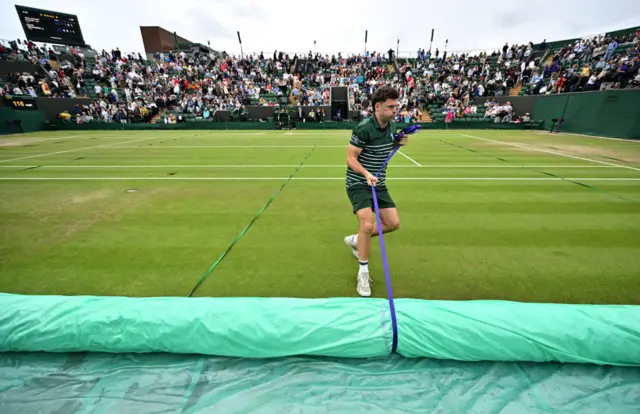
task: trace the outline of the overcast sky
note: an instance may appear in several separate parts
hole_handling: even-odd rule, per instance
[[[156,0],[110,0],[105,2],[78,0],[59,2],[25,0],[17,4],[77,15],[86,42],[98,50],[119,47],[124,52],[144,52],[139,26],[160,26],[192,41],[205,44],[210,40],[212,48],[234,54],[240,54],[236,31],[241,31],[244,53],[261,51],[272,54],[275,49],[293,53],[313,51],[313,41],[317,40],[317,51],[331,53],[361,53],[364,49],[364,31],[369,30],[367,50],[385,51],[396,46],[396,41],[400,38],[400,52],[415,54],[419,47],[429,47],[431,29],[435,28],[434,46],[443,50],[445,39],[449,39],[448,51],[498,48],[506,42],[510,44],[567,39],[640,25],[640,0],[619,0],[612,2],[597,0],[450,0],[440,1],[402,0],[393,5],[391,1],[367,0],[329,0],[314,2],[295,0],[182,0],[178,1]],[[25,38],[13,2],[2,0],[0,4],[0,37],[4,39]]]

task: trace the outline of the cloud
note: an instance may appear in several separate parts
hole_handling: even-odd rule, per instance
[[[495,16],[494,23],[495,24],[503,29],[511,29],[519,26],[525,23],[525,18],[528,16],[522,16],[521,11],[515,10],[509,10],[501,13]]]
[[[221,39],[232,39],[234,34],[232,30],[220,22],[212,12],[207,10],[194,14],[189,20],[188,24],[184,23],[180,25],[185,33],[192,33],[196,36],[200,34],[206,33],[206,39],[201,39],[202,35],[195,37],[191,35],[185,37],[195,42],[199,42],[206,43],[206,40]]]

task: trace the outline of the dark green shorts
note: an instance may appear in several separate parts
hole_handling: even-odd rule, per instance
[[[354,213],[363,208],[370,208],[375,211],[373,200],[373,195],[372,190],[368,187],[360,187],[347,188],[347,194],[353,208]],[[396,206],[387,189],[386,188],[376,189],[378,205],[380,209],[395,208]]]

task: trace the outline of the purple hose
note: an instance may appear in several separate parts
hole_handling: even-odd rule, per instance
[[[383,266],[384,270],[388,296],[391,317],[393,338],[392,339],[392,352],[396,352],[398,343],[398,332],[396,314],[387,258],[383,235],[383,229],[379,212],[379,209],[375,185],[372,185],[373,200],[381,250]],[[417,124],[404,129],[399,133],[394,135],[394,140],[397,141],[406,135],[412,134],[421,130],[421,125]],[[385,160],[382,167],[375,175],[376,179],[390,160],[395,154],[401,146],[397,145]]]
[[[398,341],[398,333],[396,315],[389,271],[388,266],[388,261],[387,259],[383,236],[383,228],[381,222],[375,186],[372,186],[373,198],[374,205],[379,237],[380,241],[380,245],[387,289],[390,310],[393,336],[392,343],[392,352],[396,352]]]

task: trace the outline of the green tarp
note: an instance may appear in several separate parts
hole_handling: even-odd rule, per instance
[[[0,351],[91,352],[162,352],[184,354],[196,353],[210,355],[261,358],[304,354],[343,357],[366,357],[387,355],[391,349],[391,334],[387,303],[383,300],[358,301],[351,299],[334,299],[190,298],[171,297],[157,298],[34,296],[0,295],[0,339]]]
[[[406,358],[395,356],[362,359],[343,359],[324,357],[297,357],[257,359],[165,354],[76,354],[0,353],[0,412],[10,414],[59,413],[70,414],[145,413],[304,414],[327,413],[417,413],[511,414],[534,413],[626,414],[637,413],[640,408],[640,368],[551,363],[464,362]]]
[[[408,357],[423,357],[469,361],[547,361],[640,366],[640,306],[606,305],[573,305],[511,302],[505,301],[429,301],[401,299],[396,302],[399,331],[398,353]]]
[[[91,352],[159,352],[259,358],[299,355],[315,355],[354,358],[384,356],[390,354],[393,335],[388,303],[385,299],[335,298],[327,299],[261,298],[129,298],[121,297],[0,295],[0,351]],[[398,331],[398,353],[403,356],[468,361],[550,361],[640,366],[640,306],[534,304],[500,301],[429,301],[413,299],[397,299],[396,304]]]
[[[494,301],[428,301],[401,298],[395,301],[399,331],[397,354],[391,353],[393,332],[387,299],[352,298],[310,299],[274,298],[155,298],[0,295],[0,413],[60,413],[313,413],[442,412],[465,413],[625,413],[640,412],[640,306],[559,305]]]

